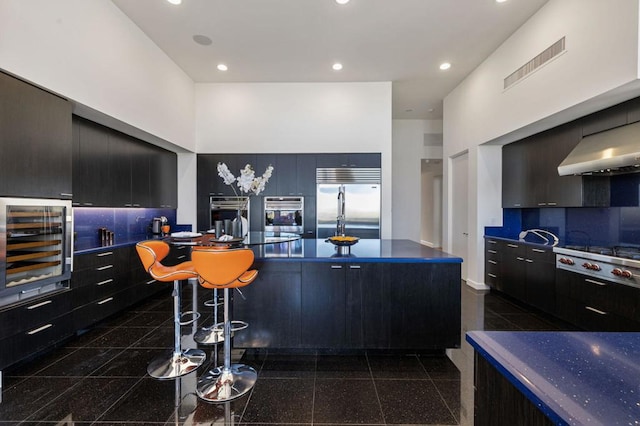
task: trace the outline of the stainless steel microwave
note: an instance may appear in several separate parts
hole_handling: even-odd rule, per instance
[[[289,232],[302,234],[304,229],[304,197],[296,196],[269,196],[264,198],[264,231],[269,232]]]

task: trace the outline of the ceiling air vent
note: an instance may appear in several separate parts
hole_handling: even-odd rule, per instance
[[[506,89],[535,71],[542,66],[565,51],[565,37],[563,37],[517,70],[504,79],[504,89]]]

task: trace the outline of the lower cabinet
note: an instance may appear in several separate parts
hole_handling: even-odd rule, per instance
[[[593,331],[640,331],[640,289],[604,280],[591,278],[580,274],[559,269],[556,273],[557,297],[557,316],[566,321],[586,330]]]
[[[71,303],[71,293],[69,289],[29,300],[28,302],[10,306],[0,310],[0,362],[0,370],[12,364],[49,347],[54,344],[72,335],[75,331],[72,326],[72,317],[70,313]]]
[[[258,279],[242,290],[245,298],[234,296],[234,318],[249,322],[249,328],[236,334],[233,343],[237,347],[356,349],[407,349],[438,350],[460,346],[460,264],[415,263],[329,262],[284,261],[256,262],[255,266],[259,271]]]

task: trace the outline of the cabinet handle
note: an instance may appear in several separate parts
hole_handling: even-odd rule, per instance
[[[65,197],[71,197],[74,195],[71,193],[66,193],[62,192],[64,193],[60,193],[60,196]]]
[[[36,305],[32,305],[28,307],[27,306],[27,310],[30,310],[38,308],[49,304],[53,302],[51,300],[47,300],[40,303],[34,304]]]
[[[607,312],[602,311],[591,307],[589,306],[585,306],[585,310],[586,309],[595,313],[602,315],[607,315]]]
[[[488,250],[489,253],[493,254],[497,254],[497,251],[495,250]]]
[[[525,259],[525,262],[529,263],[533,263],[533,260],[529,259]]]
[[[140,207],[140,204],[136,203],[132,204],[133,207]]]
[[[109,298],[103,300],[99,302],[96,303],[99,305],[101,305],[109,302],[113,300],[113,297],[109,297]]]
[[[361,266],[359,265],[350,265],[349,268],[352,269],[361,269]]]
[[[550,206],[555,206],[558,204],[555,202],[548,202],[547,205]]]
[[[521,203],[514,203],[514,207],[520,207],[521,205]]]
[[[96,268],[97,271],[101,271],[106,270],[114,267],[112,266],[114,265],[107,265],[100,267]]]
[[[538,206],[545,206],[548,204],[546,203],[537,203]]]
[[[497,278],[498,277],[494,274],[490,273],[487,275],[493,278]]]
[[[182,255],[177,257],[178,259],[182,259],[186,258],[186,255]]]
[[[497,241],[493,240],[487,240],[487,243],[490,244],[497,244]]]
[[[40,327],[27,332],[28,335],[33,335],[45,330],[53,326],[54,325],[50,323]]]
[[[331,265],[331,269],[342,269],[342,266],[338,265]]]
[[[533,248],[532,251],[538,253],[544,253],[547,251],[542,249]]]
[[[497,265],[497,262],[493,260],[488,260],[488,263],[492,264]]]
[[[176,249],[179,250],[184,250],[188,247],[187,246],[181,245],[179,246],[177,246]]]
[[[607,286],[607,284],[602,282],[597,281],[590,279],[585,279],[585,283],[586,282],[598,285],[599,286]]]
[[[152,284],[158,281],[154,279],[149,281],[148,281],[144,284]]]
[[[520,257],[517,257],[516,260],[520,261],[524,261],[524,258]]]
[[[126,203],[128,204],[124,204],[124,207],[132,207],[132,204]]]
[[[514,244],[507,244],[508,247],[513,248],[519,248],[519,246]]]
[[[107,284],[114,281],[112,280],[114,279],[109,279],[96,283],[97,286],[101,286],[105,284]]]
[[[91,202],[86,202],[81,204],[84,206],[91,206],[95,205]]]
[[[97,257],[101,257],[113,255],[113,252],[111,251],[107,252],[105,252],[97,254]]]

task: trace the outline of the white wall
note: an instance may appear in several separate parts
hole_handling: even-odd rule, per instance
[[[442,158],[441,147],[425,147],[425,135],[442,134],[442,120],[393,120],[393,170],[392,203],[394,211],[393,230],[393,237],[400,239],[409,239],[417,242],[421,242],[422,204],[422,181],[421,159],[426,158]]]
[[[93,119],[104,119],[111,126],[125,125],[120,129],[129,133],[132,127],[188,150],[194,150],[194,83],[109,0],[1,0],[0,5],[0,68],[21,78],[59,94],[75,102],[79,113]]]
[[[638,80],[638,0],[618,0],[612,3],[599,0],[550,0],[540,11],[519,29],[444,99],[444,156],[450,158],[467,149],[470,155],[469,180],[470,196],[469,204],[471,222],[469,244],[469,279],[478,284],[484,282],[481,262],[483,257],[482,236],[484,226],[496,224],[501,196],[501,178],[496,169],[501,163],[495,150],[484,151],[478,147],[485,142],[507,143],[557,125],[640,94]],[[507,90],[503,90],[503,79],[564,36],[566,37],[566,52]],[[445,232],[450,232],[451,172],[445,160]],[[444,242],[446,250],[450,242],[450,235],[446,235]]]
[[[312,153],[335,152],[382,152],[382,204],[381,231],[383,238],[391,238],[391,189],[392,185],[391,162],[392,153],[391,82],[373,82],[369,83],[248,83],[196,84],[196,149],[198,153],[284,153],[289,152]]]

